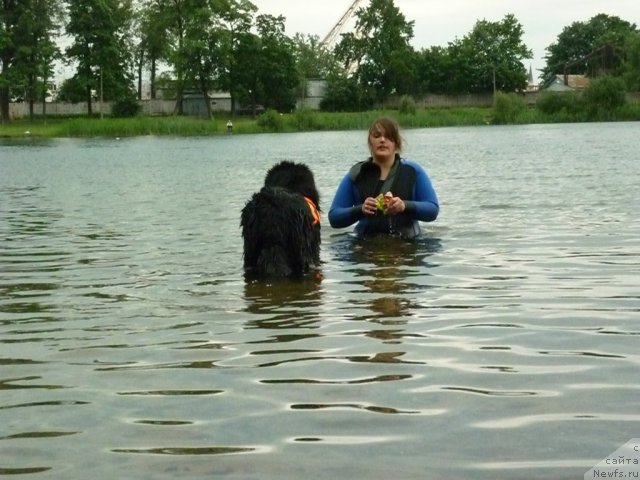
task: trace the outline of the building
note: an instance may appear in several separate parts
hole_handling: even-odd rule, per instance
[[[562,92],[563,91],[570,91],[583,90],[588,87],[590,83],[590,79],[584,75],[574,75],[576,74],[568,75],[557,74],[548,78],[544,83],[541,89],[545,90]]]
[[[527,82],[526,92],[534,92],[538,91],[540,85],[536,83],[534,79],[531,65],[530,64]]]
[[[325,94],[327,84],[326,80],[316,79],[306,79],[305,94],[303,98],[298,99],[297,104],[297,108],[308,108],[312,110],[320,110],[320,104]]]

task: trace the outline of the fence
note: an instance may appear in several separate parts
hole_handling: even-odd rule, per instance
[[[416,107],[423,108],[470,107],[491,107],[493,103],[493,94],[469,94],[454,96],[433,94],[416,99]],[[175,108],[175,100],[140,100],[141,114],[153,116],[173,115]],[[88,110],[85,102],[76,104],[52,102],[46,104],[46,116],[63,116],[86,115]],[[25,103],[10,103],[9,108],[10,118],[15,119],[29,117],[29,105]],[[100,114],[111,115],[111,102],[93,102],[92,107],[93,114]],[[212,101],[212,112],[230,112],[230,101],[217,99],[217,101]],[[525,104],[534,105],[541,93],[540,91],[522,93]],[[386,108],[397,108],[400,103],[400,97],[392,97],[385,102]],[[627,92],[627,100],[632,103],[640,103],[640,92]],[[316,96],[313,101],[301,102],[301,104],[313,109],[320,108]],[[34,108],[34,114],[38,116],[42,115],[43,109],[42,103],[35,103]]]
[[[77,116],[86,115],[88,111],[88,107],[86,102],[76,103],[46,102],[46,116]],[[176,102],[175,100],[140,100],[141,110],[142,115],[155,116],[171,115],[174,113]],[[9,103],[9,114],[11,119],[16,119],[29,117],[29,103]],[[105,115],[111,115],[112,102],[92,102],[92,113],[98,115],[101,113]],[[230,102],[217,100],[212,102],[212,111],[227,112],[230,110]],[[40,102],[34,104],[34,115],[39,116],[43,115],[43,104]]]

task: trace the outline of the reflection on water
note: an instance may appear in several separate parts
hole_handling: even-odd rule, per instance
[[[285,315],[289,314],[295,309],[302,310],[312,307],[318,307],[322,302],[322,280],[321,276],[310,277],[301,280],[268,282],[256,280],[246,281],[244,287],[244,295],[247,305],[247,311],[253,313],[281,313]]]
[[[323,226],[321,275],[298,281],[270,282],[246,281],[242,272],[239,212],[272,162],[299,156],[313,159],[322,198],[330,199],[344,171],[345,157],[366,155],[360,132],[241,136],[195,139],[64,140],[41,142],[2,142],[0,150],[0,476],[83,479],[89,474],[101,478],[326,478],[409,479],[582,478],[584,472],[638,433],[638,283],[640,225],[637,214],[640,159],[636,144],[640,125],[632,123],[407,131],[409,156],[426,163],[442,201],[441,218],[425,227],[426,236],[413,244],[385,237],[363,240]]]
[[[353,303],[367,305],[375,315],[375,321],[385,325],[407,323],[410,310],[420,306],[411,302],[410,293],[425,291],[424,278],[429,275],[429,268],[435,266],[429,263],[429,257],[441,250],[441,239],[426,236],[413,242],[407,242],[398,238],[383,236],[361,239],[349,236],[343,241],[333,245],[336,257],[347,266],[347,271],[353,275],[353,283],[367,287],[369,295]],[[419,277],[422,283],[412,283],[413,279]],[[380,335],[393,335],[392,331]]]

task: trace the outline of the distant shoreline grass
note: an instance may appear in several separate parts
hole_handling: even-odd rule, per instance
[[[489,107],[463,107],[459,108],[440,108],[418,109],[413,113],[402,113],[397,110],[376,110],[352,113],[344,112],[335,113],[300,110],[290,114],[279,114],[274,111],[268,111],[257,118],[245,117],[232,118],[234,134],[246,134],[284,132],[358,130],[366,129],[375,118],[384,115],[395,117],[403,129],[418,128],[489,125],[495,123],[494,109]],[[47,138],[112,137],[155,136],[211,136],[227,134],[227,122],[231,116],[221,113],[209,119],[181,116],[165,116],[161,117],[139,116],[131,118],[91,117],[59,118],[53,117],[15,120],[10,123],[0,125],[0,137],[9,138],[32,137]],[[509,120],[509,124],[565,123],[577,120],[565,115],[544,115],[534,108],[526,108]],[[640,106],[628,109],[616,118],[607,117],[608,121],[640,120]]]

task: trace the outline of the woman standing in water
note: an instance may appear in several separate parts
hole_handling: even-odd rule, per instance
[[[335,228],[345,228],[357,222],[355,233],[360,237],[384,234],[397,235],[405,239],[413,239],[421,234],[420,221],[430,222],[437,218],[439,211],[439,203],[434,189],[426,172],[419,164],[401,157],[402,143],[398,124],[390,118],[383,117],[374,121],[368,132],[368,143],[371,156],[366,160],[355,164],[342,180],[335,195],[328,214],[330,225]]]

